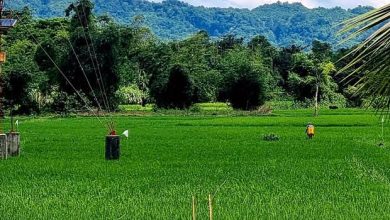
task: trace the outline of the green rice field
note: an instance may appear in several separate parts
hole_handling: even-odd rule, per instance
[[[267,116],[225,114],[187,114],[180,115],[151,113],[114,116],[118,132],[130,129],[130,137],[121,139],[122,154],[119,161],[105,161],[104,156],[104,145],[106,130],[94,117],[81,117],[63,118],[53,117],[19,118],[22,138],[22,152],[20,157],[0,161],[0,219],[192,219],[192,197],[196,197],[196,209],[197,219],[208,219],[208,196],[213,195],[213,219],[390,219],[390,125],[385,123],[385,147],[378,147],[382,134],[380,118],[371,112],[363,110],[341,110],[323,110],[319,117],[314,118],[311,110],[278,110]],[[312,121],[316,127],[316,135],[312,141],[305,138],[305,125]],[[275,133],[281,140],[272,142],[264,141],[263,135]]]

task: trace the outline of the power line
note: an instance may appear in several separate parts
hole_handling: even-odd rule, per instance
[[[99,117],[89,105],[87,101],[80,93],[69,79],[64,73],[54,60],[50,55],[43,47],[32,33],[30,29],[26,30],[35,42],[42,50],[63,77],[84,103],[86,108],[90,111],[92,112],[92,113],[100,123],[104,125],[104,124],[100,119]],[[111,130],[109,123],[107,123],[106,126]],[[19,20],[20,18],[16,13],[15,15]]]

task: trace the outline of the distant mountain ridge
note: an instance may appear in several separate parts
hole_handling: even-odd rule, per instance
[[[157,36],[164,40],[174,40],[181,39],[201,30],[207,31],[211,37],[220,37],[227,34],[234,34],[238,36],[243,37],[247,40],[257,35],[264,35],[274,44],[280,46],[293,44],[306,45],[310,44],[314,40],[320,40],[336,45],[341,40],[336,35],[339,28],[337,25],[344,20],[364,13],[372,9],[371,7],[359,7],[347,10],[338,7],[330,9],[322,8],[309,9],[299,3],[277,3],[260,6],[252,10],[246,9],[222,8],[212,8],[198,7],[175,0],[167,0],[159,3],[142,0],[94,0],[95,6],[95,12],[99,15],[106,14],[112,16],[117,21],[125,24],[131,22],[135,16],[141,15],[145,18],[145,22]],[[64,10],[72,0],[16,0],[14,1],[9,1],[7,7],[15,9],[27,6],[33,10],[35,16],[42,18],[64,16]],[[358,42],[359,40],[349,42],[349,46]]]

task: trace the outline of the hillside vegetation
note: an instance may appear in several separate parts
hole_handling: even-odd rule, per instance
[[[19,24],[4,37],[4,46],[9,58],[3,67],[4,73],[4,107],[15,114],[36,114],[48,112],[54,112],[63,114],[94,109],[103,110],[117,110],[120,104],[155,104],[157,108],[180,109],[191,109],[195,103],[210,102],[229,102],[234,109],[247,110],[255,110],[269,101],[287,100],[301,107],[312,107],[316,99],[325,108],[359,107],[366,104],[370,97],[357,97],[353,95],[358,88],[354,85],[360,79],[360,75],[347,82],[342,81],[349,71],[336,74],[348,60],[337,61],[350,50],[346,49],[334,50],[331,44],[315,40],[307,47],[298,46],[293,44],[285,47],[274,47],[264,36],[259,35],[247,41],[234,35],[227,35],[214,40],[206,31],[200,31],[180,41],[164,42],[150,32],[141,19],[131,25],[124,25],[103,17],[96,16],[92,3],[88,0],[82,0],[68,8],[69,18],[59,18],[39,19],[33,18],[27,9],[14,14],[19,20]]]
[[[308,45],[314,40],[320,40],[334,44],[338,44],[340,39],[334,35],[338,29],[337,24],[346,19],[366,12],[372,8],[366,7],[360,7],[349,10],[345,10],[341,8],[326,9],[324,8],[308,9],[299,3],[290,4],[286,3],[278,3],[260,6],[252,10],[228,8],[228,9],[197,7],[174,0],[170,0],[159,3],[155,3],[142,0],[111,0],[107,1],[99,0],[95,0],[95,12],[99,15],[108,15],[114,18],[118,22],[127,24],[132,22],[135,16],[143,16],[146,23],[158,37],[165,40],[182,39],[192,34],[201,30],[207,31],[211,37],[217,38],[229,34],[234,34],[246,39],[250,39],[259,34],[264,36],[275,45],[284,46],[293,44]],[[64,16],[64,10],[72,0],[18,0],[9,2],[8,8],[17,9],[26,6],[33,10],[35,16],[43,18]],[[354,45],[360,40],[352,41],[348,46]]]

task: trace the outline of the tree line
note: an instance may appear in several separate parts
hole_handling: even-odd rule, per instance
[[[334,50],[330,44],[315,40],[310,47],[297,46],[277,47],[272,44],[262,35],[257,36],[248,41],[234,35],[227,35],[215,40],[205,31],[201,31],[183,40],[165,42],[157,38],[146,25],[142,16],[135,17],[130,25],[119,24],[107,16],[94,16],[93,5],[89,0],[80,0],[66,8],[66,18],[34,19],[29,9],[25,8],[15,14],[19,20],[19,24],[6,35],[3,46],[8,54],[8,61],[4,66],[3,75],[5,94],[3,102],[7,108],[17,114],[27,114],[49,112],[65,113],[75,111],[85,111],[91,108],[112,111],[117,110],[120,104],[154,104],[160,108],[171,108],[186,109],[199,102],[229,102],[234,109],[253,110],[270,100],[290,100],[305,106],[312,105],[315,97],[324,105],[343,107],[350,106],[361,106],[363,98],[354,96],[356,89],[355,84],[359,79],[359,74],[347,81],[343,80],[348,73],[335,74],[349,61],[340,59],[351,50],[350,48]]]
[[[94,13],[101,15],[109,14],[118,22],[125,24],[131,23],[133,16],[144,15],[145,22],[158,37],[164,40],[183,39],[200,30],[205,30],[214,40],[229,33],[244,37],[247,41],[260,33],[274,44],[280,46],[287,46],[292,43],[309,45],[314,38],[336,45],[341,38],[337,37],[338,24],[346,19],[360,15],[373,9],[372,7],[359,7],[352,9],[342,9],[342,7],[309,9],[300,3],[287,3],[283,1],[260,6],[252,10],[232,8],[218,8],[198,7],[176,0],[153,1],[139,0],[92,0],[95,4]],[[8,1],[7,8],[18,8],[22,6],[28,6],[34,9],[34,15],[40,18],[61,17],[64,9],[72,0],[43,1],[39,0],[20,0],[16,1]],[[358,44],[362,38],[352,39],[349,45]]]

